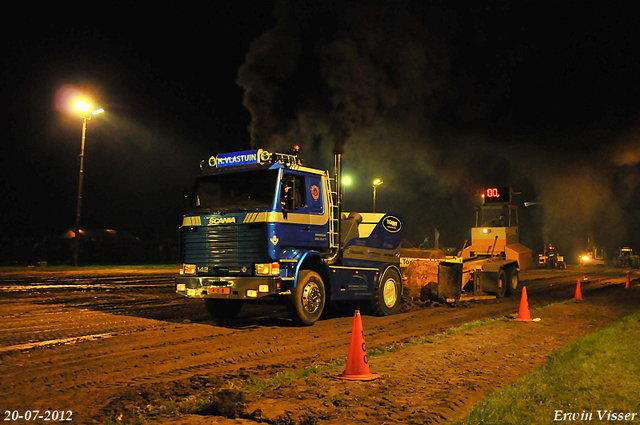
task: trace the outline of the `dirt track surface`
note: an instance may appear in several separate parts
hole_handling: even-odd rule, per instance
[[[632,274],[631,289],[625,289],[626,271],[621,269],[572,269],[564,271],[533,270],[521,273],[521,280],[527,287],[531,315],[542,320],[530,324],[508,320],[450,335],[445,330],[477,320],[517,315],[521,297],[463,303],[453,306],[417,302],[405,304],[403,313],[388,317],[361,316],[368,351],[395,348],[395,352],[369,357],[370,370],[382,378],[368,382],[335,380],[345,367],[310,375],[306,378],[277,385],[260,393],[241,393],[235,389],[254,379],[268,379],[278,373],[331,364],[347,357],[354,318],[352,314],[328,316],[311,327],[295,327],[286,316],[286,308],[271,304],[246,304],[237,321],[223,326],[210,320],[202,303],[174,295],[172,274],[145,272],[0,274],[0,408],[5,420],[6,411],[72,411],[75,424],[103,423],[108,419],[128,424],[141,415],[164,424],[288,423],[326,424],[441,423],[463,415],[492,390],[505,385],[543,363],[549,353],[640,308],[640,287]],[[168,416],[171,402],[180,403],[206,394],[215,402],[200,415]],[[574,295],[579,277],[584,301],[569,301]],[[410,341],[433,335],[433,341],[412,347]]]

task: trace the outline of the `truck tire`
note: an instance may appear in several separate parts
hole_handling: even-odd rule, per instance
[[[510,296],[517,293],[519,289],[520,285],[519,276],[518,272],[517,267],[511,267],[506,275],[506,283],[507,281],[506,290],[506,296]]]
[[[288,302],[287,306],[290,318],[298,325],[307,326],[313,325],[320,317],[324,309],[326,301],[326,294],[324,284],[320,275],[313,271],[307,270],[300,271],[298,284],[293,289]]]
[[[206,308],[209,313],[215,320],[220,321],[229,320],[235,318],[241,310],[243,304],[243,300],[234,300],[206,298],[204,299]]]
[[[402,285],[400,277],[396,270],[392,269],[387,269],[383,276],[371,302],[371,311],[374,315],[381,316],[386,316],[396,314],[399,309],[401,301]]]
[[[506,274],[504,270],[500,270],[498,274],[498,282],[497,280],[498,287],[497,291],[495,293],[496,298],[503,298],[507,292],[507,288],[509,285]]]

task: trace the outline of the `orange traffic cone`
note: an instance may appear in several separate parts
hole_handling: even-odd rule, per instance
[[[577,285],[574,297],[573,299],[578,300],[583,300],[581,290],[581,283],[580,278],[578,278]]]
[[[626,284],[625,289],[630,289],[630,271],[627,272]]]
[[[362,381],[367,381],[380,378],[380,375],[371,374],[369,370],[368,360],[367,356],[362,323],[359,309],[356,310],[354,320],[351,337],[350,347],[347,359],[346,369],[344,373],[335,377],[340,379]]]
[[[533,321],[530,314],[527,295],[526,286],[523,286],[522,291],[520,306],[518,316],[515,320],[518,321],[531,322]]]

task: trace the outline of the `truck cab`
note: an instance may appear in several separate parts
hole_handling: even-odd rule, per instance
[[[399,253],[402,236],[402,218],[397,214],[342,213],[340,206],[338,178],[331,178],[329,172],[304,166],[296,154],[273,153],[260,149],[213,156],[202,163],[186,202],[187,207],[180,230],[182,264],[176,282],[176,293],[189,298],[204,299],[207,308],[216,320],[229,319],[238,314],[244,302],[266,297],[285,297],[290,316],[297,324],[310,325],[318,320],[328,301],[369,301],[374,314],[392,314],[398,311],[402,292],[399,265]],[[336,160],[336,175],[340,174],[341,158]]]

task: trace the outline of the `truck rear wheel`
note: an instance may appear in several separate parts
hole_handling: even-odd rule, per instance
[[[510,296],[511,295],[516,294],[519,288],[520,284],[518,271],[516,267],[512,267],[506,275],[507,282],[506,289],[506,294]]]
[[[373,314],[380,316],[385,316],[395,314],[398,312],[401,301],[401,280],[399,274],[393,269],[388,269],[384,274],[381,280],[379,286],[371,303],[371,309]]]
[[[229,299],[231,300],[223,299],[204,298],[206,308],[211,316],[217,320],[227,320],[235,318],[241,310],[243,303],[241,300]]]
[[[300,325],[307,326],[313,325],[320,317],[324,309],[326,301],[326,295],[324,284],[320,275],[314,271],[308,270],[300,271],[298,284],[292,291],[288,304],[288,309],[289,315],[293,321]]]

